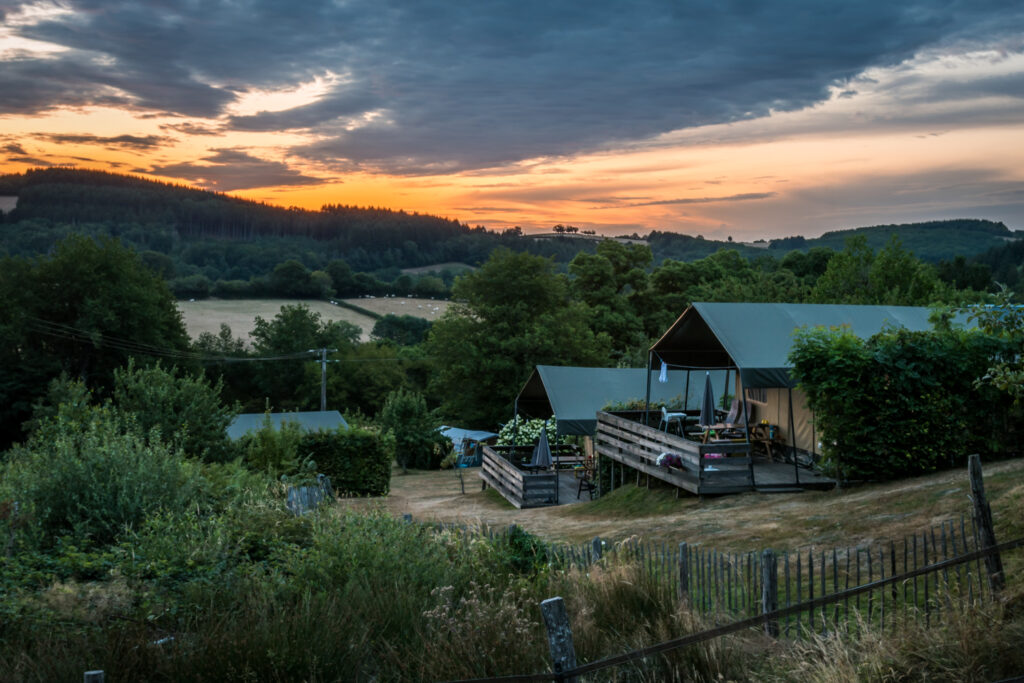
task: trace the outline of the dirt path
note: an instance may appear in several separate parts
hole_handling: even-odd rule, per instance
[[[970,512],[966,468],[918,478],[839,491],[786,494],[746,494],[701,500],[691,496],[675,499],[674,490],[626,486],[598,501],[518,511],[492,490],[481,491],[477,470],[466,470],[464,495],[454,471],[393,473],[391,494],[384,499],[350,500],[346,504],[357,507],[382,507],[394,515],[411,514],[414,519],[504,526],[515,523],[549,541],[580,543],[599,536],[612,542],[635,536],[657,543],[675,544],[682,541],[709,544],[717,548],[742,550],[757,546],[784,549],[814,545],[853,545],[877,539],[900,538]],[[1024,459],[985,465],[986,487],[997,523],[1009,533],[1024,533],[1024,480]]]

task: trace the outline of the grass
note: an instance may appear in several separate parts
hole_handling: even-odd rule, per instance
[[[210,299],[178,302],[190,337],[196,338],[203,332],[218,333],[222,322],[230,326],[234,335],[247,340],[253,328],[256,315],[268,320],[278,314],[282,305],[304,304],[327,320],[332,321],[340,320],[349,322],[362,328],[361,341],[368,341],[376,319],[387,314],[416,316],[435,321],[447,308],[449,302],[440,300],[380,297],[372,299],[361,298],[341,300],[338,306],[322,300],[254,299],[237,300],[231,299]]]

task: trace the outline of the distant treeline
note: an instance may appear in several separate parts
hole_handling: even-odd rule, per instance
[[[594,254],[598,241],[559,237],[534,240],[517,228],[495,231],[436,216],[377,208],[327,204],[318,211],[277,207],[207,191],[108,172],[53,167],[0,177],[0,195],[17,195],[17,208],[1,217],[3,232],[0,254],[29,257],[50,252],[58,241],[71,234],[116,237],[143,256],[143,261],[167,280],[178,297],[349,296],[390,294],[447,297],[457,272],[442,269],[423,275],[406,275],[401,270],[441,263],[483,264],[500,247],[550,258],[561,273],[578,254]],[[774,240],[761,247],[661,231],[651,232],[646,239],[652,255],[650,270],[674,261],[691,262],[709,257],[724,248],[733,250],[764,272],[827,260],[826,255],[842,250],[850,237],[862,237],[873,250],[882,248],[897,233],[903,248],[937,267],[940,278],[959,288],[992,289],[992,279],[1016,289],[1020,283],[1024,246],[1004,224],[984,220],[964,219],[833,231],[815,239],[792,237]],[[811,255],[809,259],[785,259],[793,252]]]

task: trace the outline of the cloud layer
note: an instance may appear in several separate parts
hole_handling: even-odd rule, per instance
[[[547,0],[416,2],[409,0],[172,2],[148,3],[107,0],[67,0],[58,7],[0,2],[8,36],[55,46],[44,53],[27,50],[2,53],[0,114],[32,115],[58,108],[104,105],[211,121],[209,126],[183,122],[180,133],[296,130],[308,133],[311,141],[289,150],[295,160],[310,160],[330,170],[364,169],[404,174],[464,171],[603,149],[687,128],[755,119],[772,112],[797,110],[825,100],[835,86],[857,88],[851,80],[873,67],[895,65],[921,51],[1021,34],[1024,23],[1024,4],[990,1],[827,2],[812,0],[767,3],[702,1],[682,3],[661,0],[566,2]],[[162,166],[190,177],[216,178],[218,190],[253,186],[216,174],[228,166],[269,172],[258,183],[275,177],[292,184],[316,181],[242,152],[221,150],[199,165]],[[284,90],[329,74],[332,84],[314,100],[283,110],[231,116],[230,106],[251,90]],[[920,92],[922,98],[972,99],[1024,90],[1020,73],[944,85],[943,93]],[[104,143],[126,147],[145,142],[110,137]]]

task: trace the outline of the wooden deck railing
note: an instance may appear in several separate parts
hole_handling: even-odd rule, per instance
[[[491,486],[518,508],[540,507],[557,504],[558,488],[557,474],[553,469],[536,473],[532,473],[524,469],[524,463],[528,463],[534,446],[485,446],[483,450],[483,460],[480,475],[486,484]]]
[[[749,442],[743,441],[734,442],[722,441],[703,444],[672,433],[668,433],[615,414],[600,411],[597,416],[597,433],[594,446],[598,453],[648,475],[668,482],[696,494],[715,494],[745,491],[753,488],[753,469]],[[657,459],[663,452],[679,455],[683,464],[682,468],[658,466]]]

